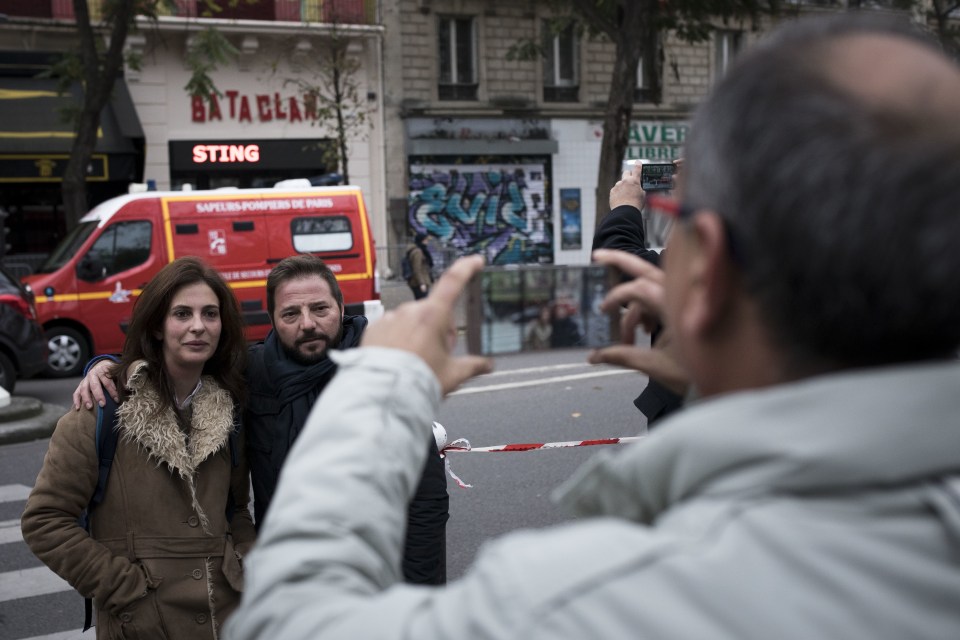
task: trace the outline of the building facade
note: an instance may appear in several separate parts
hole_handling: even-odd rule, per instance
[[[588,263],[595,218],[595,201],[603,116],[614,66],[615,50],[609,39],[580,36],[572,28],[555,36],[549,26],[549,3],[511,0],[383,0],[382,15],[386,28],[384,70],[387,157],[405,159],[386,166],[391,242],[395,246],[422,230],[456,253],[483,252],[491,263],[525,262],[569,264]],[[648,84],[639,77],[627,158],[675,159],[680,157],[690,112],[737,52],[754,37],[747,28],[720,29],[711,41],[692,45],[667,36],[663,46],[664,65],[662,99],[658,105],[649,100]],[[540,42],[546,55],[524,60],[512,58],[510,49],[521,42]]]
[[[491,263],[587,263],[592,242],[603,118],[615,61],[615,46],[604,37],[588,37],[571,28],[555,33],[549,26],[550,3],[540,0],[259,0],[226,8],[215,17],[198,15],[198,0],[177,0],[177,11],[154,22],[140,20],[126,47],[142,64],[127,67],[105,114],[89,183],[93,203],[125,191],[131,181],[162,189],[260,186],[288,178],[331,180],[339,169],[330,159],[338,135],[317,96],[331,84],[324,71],[332,42],[344,43],[354,85],[350,111],[364,121],[347,134],[348,180],[364,189],[378,246],[384,276],[398,271],[403,246],[419,231],[433,236],[446,257],[482,251]],[[59,211],[59,179],[72,136],[69,125],[56,119],[56,100],[76,100],[79,88],[60,96],[51,81],[36,77],[58,53],[76,45],[71,0],[3,0],[7,20],[0,20],[0,99],[0,160],[0,205],[10,211],[13,252],[48,251],[65,230]],[[661,100],[652,102],[649,80],[639,71],[626,158],[669,161],[681,156],[691,111],[741,51],[758,39],[769,20],[758,25],[718,22],[707,40],[694,44],[661,34]],[[197,51],[209,26],[224,34],[236,49],[236,57],[210,71],[217,91],[208,97],[191,97],[185,88],[191,74],[188,58]],[[797,0],[794,11],[843,9],[845,1]],[[525,58],[512,55],[520,43],[539,43],[543,55]]]

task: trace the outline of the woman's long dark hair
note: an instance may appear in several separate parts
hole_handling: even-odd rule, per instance
[[[244,377],[247,349],[239,305],[231,289],[217,272],[198,258],[189,256],[180,258],[163,267],[144,288],[134,304],[133,313],[125,339],[121,361],[110,370],[114,380],[125,382],[130,365],[139,360],[147,361],[147,379],[160,391],[160,412],[173,405],[173,386],[166,371],[163,354],[163,339],[154,337],[163,334],[164,323],[175,294],[185,286],[200,283],[208,284],[219,300],[221,324],[221,334],[213,356],[204,364],[203,374],[212,376],[242,406],[246,399],[246,383]],[[123,384],[118,384],[124,396]]]

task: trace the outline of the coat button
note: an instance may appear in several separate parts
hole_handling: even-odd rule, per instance
[[[199,569],[194,569],[191,574],[193,578],[198,580],[202,578],[203,576],[203,572]]]
[[[130,622],[132,618],[131,614],[129,613],[123,612],[125,613],[120,614],[120,620],[125,623]]]
[[[190,516],[187,521],[188,525],[191,527],[197,527],[199,524],[199,518],[196,516]]]
[[[207,616],[206,615],[201,613],[197,615],[195,619],[198,624],[205,624],[207,620]]]

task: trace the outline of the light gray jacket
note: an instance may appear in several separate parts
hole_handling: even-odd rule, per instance
[[[855,371],[702,402],[670,419],[645,441],[594,457],[561,492],[581,518],[578,522],[545,530],[513,533],[485,546],[469,574],[443,589],[399,585],[404,510],[419,473],[440,395],[438,382],[421,360],[399,351],[365,348],[335,354],[341,370],[316,406],[284,470],[273,511],[249,563],[242,607],[227,626],[230,639],[542,639],[689,638],[693,639],[960,638],[960,363]]]

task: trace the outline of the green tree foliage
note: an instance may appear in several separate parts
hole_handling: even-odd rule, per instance
[[[61,190],[68,228],[74,226],[89,208],[86,187],[87,168],[95,148],[101,112],[109,101],[116,79],[121,75],[125,62],[132,68],[139,68],[139,57],[124,50],[128,35],[137,31],[138,16],[154,23],[160,14],[176,14],[177,6],[175,0],[73,0],[78,43],[78,49],[67,51],[49,73],[60,80],[61,91],[66,91],[71,84],[79,81],[83,89],[83,100],[79,107],[66,114],[75,124],[76,134],[63,178]],[[184,90],[193,95],[209,96],[216,89],[209,73],[235,55],[236,51],[221,33],[211,29],[197,33],[187,59],[193,75]],[[254,4],[260,0],[198,0],[198,12],[201,17],[214,17],[228,6],[236,7],[240,2]],[[98,20],[92,17],[91,8],[98,11]]]
[[[295,76],[284,79],[286,84],[295,85],[309,101],[316,117],[314,124],[328,127],[335,132],[335,146],[324,148],[325,159],[329,166],[338,168],[345,184],[350,184],[349,167],[348,140],[355,137],[364,137],[369,128],[374,109],[362,89],[360,73],[361,63],[350,51],[351,38],[340,26],[336,16],[332,14],[331,29],[321,41],[318,52],[303,63],[303,70]]]
[[[928,21],[932,26],[944,49],[954,60],[960,61],[960,0],[931,0],[927,16]]]
[[[780,0],[541,0],[553,10],[555,18],[550,21],[552,34],[558,34],[573,21],[581,32],[589,37],[607,37],[615,46],[615,58],[605,112],[596,197],[597,226],[609,211],[608,193],[618,178],[627,145],[639,64],[643,64],[643,77],[649,81],[648,94],[652,102],[659,103],[662,95],[663,33],[672,32],[681,40],[692,43],[706,41],[717,27],[730,23],[747,24],[756,29],[764,15],[797,14],[803,9],[795,2],[783,7]],[[948,53],[960,60],[960,0],[822,0],[814,4],[849,10],[881,8],[913,12],[919,20],[925,19]],[[543,55],[543,42],[530,40],[519,43],[511,49],[508,58],[529,59]]]
[[[643,77],[649,80],[650,99],[659,104],[662,93],[663,34],[670,31],[686,42],[699,42],[708,39],[715,27],[733,21],[747,21],[756,27],[764,14],[776,14],[780,8],[778,0],[550,0],[556,15],[564,17],[555,23],[559,26],[566,20],[575,20],[591,35],[603,35],[614,44],[616,52],[604,118],[603,133],[596,194],[596,225],[600,224],[609,211],[608,193],[618,178],[627,144],[637,82],[639,63],[643,62]]]

